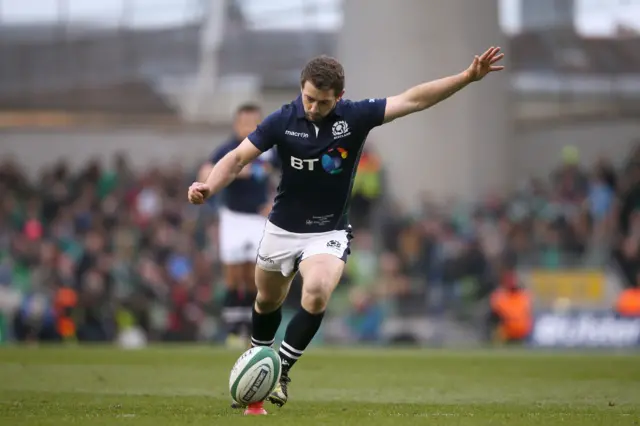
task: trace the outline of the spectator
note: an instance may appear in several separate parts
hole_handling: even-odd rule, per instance
[[[490,329],[494,341],[502,343],[518,343],[524,341],[529,335],[532,329],[533,321],[532,301],[529,293],[518,285],[517,278],[514,272],[510,271],[503,275],[500,287],[493,292],[491,299]]]
[[[587,175],[580,166],[580,155],[578,149],[573,146],[565,146],[562,150],[562,164],[558,170],[553,174],[553,183],[561,198],[562,202],[575,203],[583,199],[587,192],[588,184],[588,180]]]
[[[16,335],[22,339],[76,338],[80,340],[103,341],[126,335],[125,330],[142,330],[150,340],[186,340],[214,338],[214,321],[219,318],[220,272],[216,243],[217,223],[215,205],[195,208],[184,201],[184,189],[191,176],[176,164],[141,171],[130,168],[124,156],[117,156],[113,170],[107,170],[95,161],[76,173],[63,161],[44,171],[38,181],[30,182],[16,163],[5,159],[0,167],[0,281],[2,287],[0,309],[13,319]],[[542,179],[530,180],[512,195],[492,193],[471,204],[451,197],[440,203],[433,195],[423,196],[418,209],[410,213],[384,192],[381,160],[373,152],[364,152],[354,190],[351,217],[357,222],[345,279],[335,297],[343,296],[342,312],[359,340],[374,339],[379,318],[392,312],[405,316],[456,313],[492,293],[504,272],[521,265],[561,268],[583,260],[594,244],[609,256],[612,251],[631,287],[640,269],[640,149],[618,175],[607,159],[599,159],[591,173],[580,168],[578,150],[565,146],[562,164],[547,184]],[[300,283],[297,278],[285,307],[295,308],[299,303]]]
[[[591,217],[597,222],[601,222],[607,218],[613,204],[615,196],[615,178],[612,172],[605,170],[607,169],[600,168],[595,171],[590,183],[588,195],[588,206]]]
[[[369,343],[378,342],[381,337],[382,325],[384,318],[383,308],[373,293],[367,291],[361,287],[357,287],[352,289],[350,296],[351,309],[346,318],[346,325],[351,335],[353,341],[361,343]]]
[[[616,312],[623,317],[634,318],[640,318],[640,270],[636,275],[636,284],[622,291],[617,300],[616,305]]]
[[[371,227],[372,215],[376,202],[378,202],[382,194],[382,170],[380,158],[366,146],[361,155],[352,191],[351,208],[351,214],[353,226],[357,228]]]

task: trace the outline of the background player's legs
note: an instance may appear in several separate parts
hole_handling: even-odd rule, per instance
[[[256,297],[257,291],[255,283],[255,262],[246,262],[239,266],[239,273],[242,286],[242,290],[239,292],[242,296],[239,302],[242,307],[246,312],[246,315],[242,318],[241,327],[244,333],[245,331],[249,337],[251,330],[251,319],[253,307]]]
[[[342,259],[330,254],[317,254],[304,259],[300,264],[300,272],[303,279],[301,308],[291,320],[286,330],[284,339],[279,351],[283,364],[283,369],[289,369],[300,357],[319,329],[329,300],[340,280],[346,263]]]
[[[251,326],[252,305],[255,299],[255,288],[254,271],[257,248],[261,238],[265,219],[257,215],[249,215],[228,210],[224,208],[220,210],[220,256],[224,267],[225,283],[227,287],[223,305],[222,317],[229,334],[228,344],[247,346],[247,342],[242,340],[248,339]]]
[[[237,264],[224,264],[224,273],[226,289],[223,301],[222,316],[226,330],[230,338],[233,339],[244,336],[248,336],[250,330],[249,325],[249,320],[251,313],[251,306],[254,299],[255,293],[247,291],[247,285],[245,284],[244,265],[242,262]],[[232,343],[230,339],[228,342]]]
[[[257,292],[256,285],[256,267],[255,262],[245,262],[242,266],[242,280],[246,287],[247,292],[252,295],[252,304],[255,298]]]
[[[259,267],[255,267],[255,280],[257,291],[256,298],[252,314],[252,329],[251,340],[252,346],[272,346],[282,318],[281,307],[288,293],[294,274],[284,277],[280,271],[267,271]]]

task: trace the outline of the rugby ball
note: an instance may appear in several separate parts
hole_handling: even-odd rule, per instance
[[[236,362],[231,371],[229,382],[229,388],[232,399],[238,403],[246,405],[262,401],[274,390],[281,376],[281,361],[277,352],[273,349],[269,347],[254,347],[243,353]]]

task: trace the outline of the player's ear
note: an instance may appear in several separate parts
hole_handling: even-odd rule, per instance
[[[344,96],[345,90],[343,89],[336,97],[336,101],[338,101]]]

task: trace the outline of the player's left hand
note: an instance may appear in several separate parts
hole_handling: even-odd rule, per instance
[[[188,194],[188,199],[191,204],[197,204],[195,205],[203,204],[208,196],[210,195],[210,189],[205,183],[195,182],[189,187]]]
[[[473,62],[466,71],[467,76],[471,82],[478,81],[485,77],[488,73],[502,70],[506,67],[498,65],[493,65],[495,64],[504,58],[504,53],[500,53],[500,47],[491,47],[480,56],[476,55]]]

